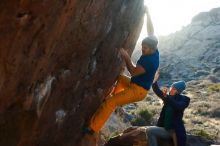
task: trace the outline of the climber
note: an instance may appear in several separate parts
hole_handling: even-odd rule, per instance
[[[142,55],[139,59],[136,66],[133,65],[130,57],[125,49],[121,48],[120,51],[122,58],[125,60],[126,66],[132,77],[130,78],[124,75],[120,75],[118,81],[114,90],[105,100],[93,116],[88,127],[84,129],[84,132],[92,134],[93,132],[98,133],[109,117],[118,105],[119,106],[124,105],[130,103],[139,101],[144,99],[147,95],[148,91],[151,87],[155,74],[159,66],[159,52],[157,48],[158,41],[154,34],[154,30],[150,15],[146,7],[145,12],[147,16],[147,26],[148,36],[142,42]]]
[[[152,126],[148,128],[147,129],[147,134],[148,138],[149,146],[157,146],[157,137],[160,138],[173,138],[174,144],[176,146],[186,146],[186,133],[184,125],[182,120],[184,111],[188,106],[190,102],[190,98],[181,94],[185,89],[186,85],[184,81],[174,82],[171,86],[169,90],[169,93],[167,95],[167,88],[163,91],[160,90],[157,81],[159,77],[159,73],[158,72],[155,74],[155,78],[152,86],[153,90],[157,96],[163,100],[164,104],[157,123],[157,126]],[[171,108],[171,110],[167,110],[167,108]],[[172,116],[168,116],[166,115],[171,115]],[[172,113],[167,113],[170,112]]]

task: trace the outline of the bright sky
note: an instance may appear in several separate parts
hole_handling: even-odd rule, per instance
[[[190,23],[192,18],[200,12],[210,11],[213,7],[214,8],[220,7],[220,0],[145,0],[145,5],[147,5],[149,9],[150,15],[151,15],[155,30],[155,34],[158,36],[159,35],[167,35],[171,33],[179,30],[184,26],[185,26]],[[142,39],[146,34],[146,24],[142,25],[144,26],[141,35]]]

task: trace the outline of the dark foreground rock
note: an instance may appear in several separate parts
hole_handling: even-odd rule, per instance
[[[82,137],[82,128],[89,120],[104,98],[111,91],[109,90],[119,74],[122,62],[118,53],[120,47],[127,48],[131,54],[141,29],[143,22],[144,9],[143,0],[117,0],[109,1],[105,0],[101,1],[97,0],[39,0],[35,1],[25,0],[4,0],[0,2],[1,13],[0,14],[0,146],[76,146]]]
[[[120,135],[110,139],[104,146],[147,146],[147,142],[146,129],[148,128],[144,127],[131,127],[126,130]],[[187,146],[210,146],[213,142],[202,137],[198,136],[187,135],[187,139],[188,137]],[[158,139],[158,145],[161,146],[174,146],[172,140],[170,139],[166,140]]]
[[[110,141],[103,146],[147,146],[147,140],[146,131],[146,127],[131,127],[129,128],[123,132],[123,134],[113,138],[109,140]],[[159,140],[158,143],[158,145],[163,146],[169,146],[173,145],[171,139],[170,139],[166,141]]]

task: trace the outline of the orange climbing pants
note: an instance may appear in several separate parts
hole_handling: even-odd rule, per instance
[[[139,101],[144,99],[148,92],[147,90],[142,87],[130,82],[130,78],[126,76],[122,75],[120,75],[119,79],[112,93],[107,97],[106,98],[104,102],[103,102],[90,121],[90,123],[89,127],[96,132],[99,132],[102,127],[108,119],[117,106],[125,105],[126,104]]]

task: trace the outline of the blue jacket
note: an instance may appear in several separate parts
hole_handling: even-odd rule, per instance
[[[165,97],[163,94],[164,93],[160,90],[158,85],[156,81],[152,86],[153,90],[157,96],[161,98],[164,102],[164,105],[160,114],[160,116],[158,120],[157,126],[162,127],[163,127],[164,124],[165,108],[168,105],[172,107],[174,112],[173,119],[172,127],[174,130],[176,134],[178,146],[185,146],[186,144],[186,132],[182,118],[183,118],[183,114],[186,107],[187,108],[190,102],[190,98],[186,96],[178,94],[174,96],[169,96],[169,95]]]

